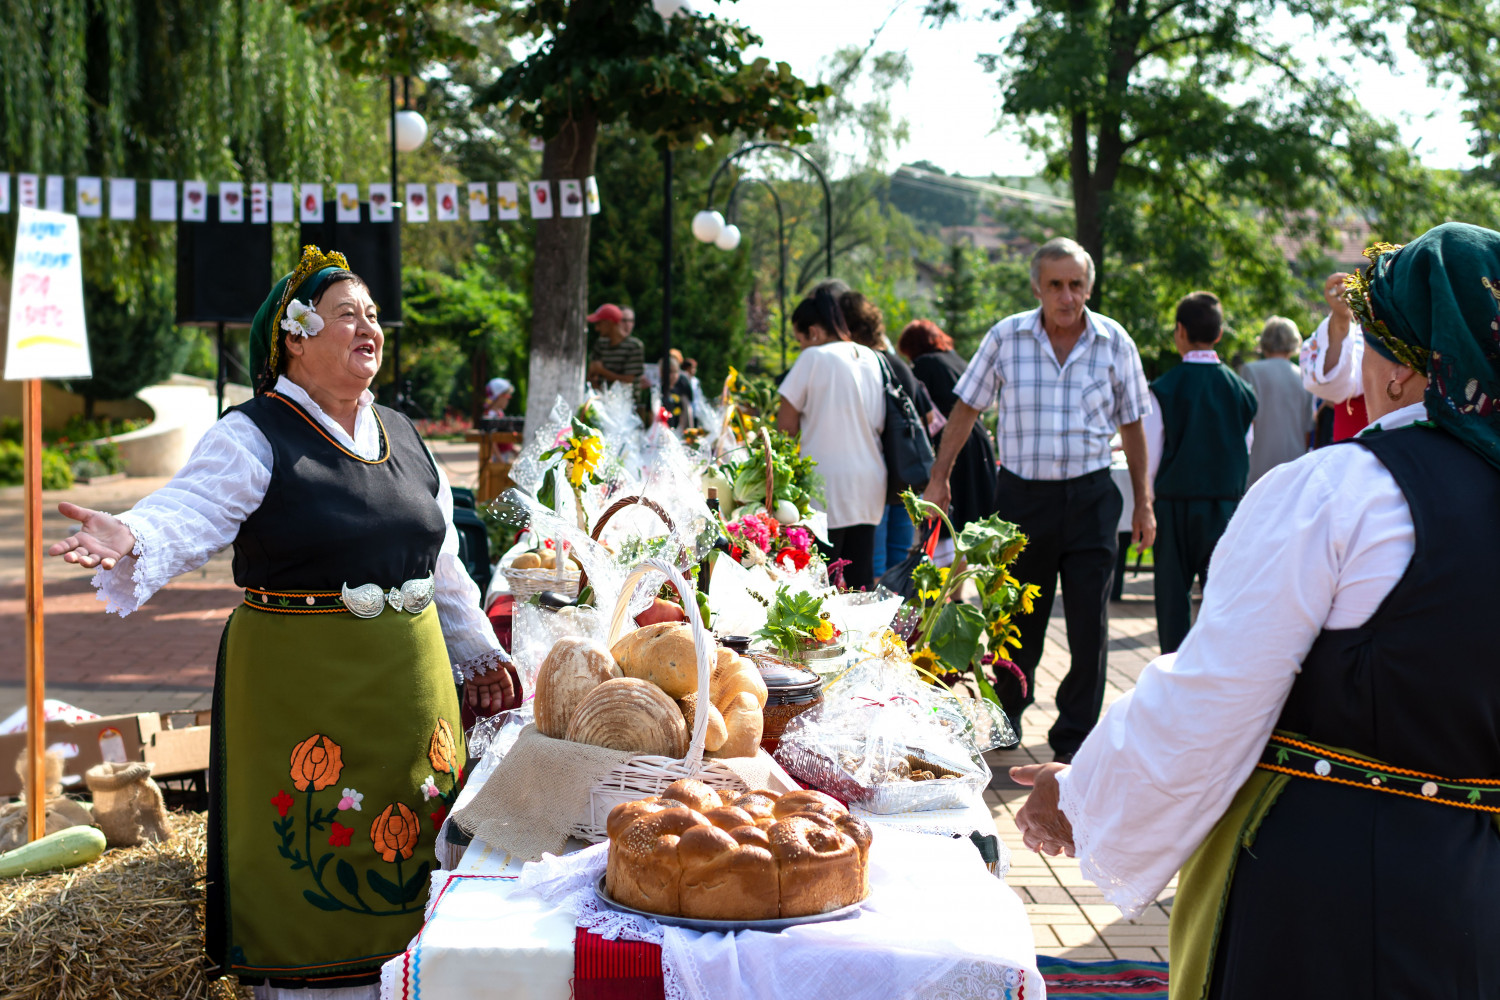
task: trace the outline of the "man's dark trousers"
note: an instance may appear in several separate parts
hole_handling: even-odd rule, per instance
[[[1206,585],[1210,556],[1237,508],[1238,500],[1214,499],[1157,499],[1154,504],[1157,532],[1153,550],[1155,607],[1161,653],[1177,652],[1191,625],[1191,590],[1195,577]]]
[[[1026,547],[1013,566],[1012,573],[1022,584],[1033,583],[1042,588],[1032,614],[1017,615],[1023,645],[1013,658],[1028,680],[1024,697],[1019,682],[1005,671],[998,671],[997,691],[1008,716],[1018,724],[1022,711],[1034,702],[1036,669],[1042,652],[1059,574],[1062,578],[1063,600],[1071,665],[1057,692],[1058,719],[1048,734],[1054,753],[1074,753],[1097,722],[1101,710],[1106,676],[1108,602],[1114,576],[1123,500],[1107,469],[1063,481],[1025,480],[1001,468],[997,493],[997,513],[1004,519],[1016,523],[1029,539]]]

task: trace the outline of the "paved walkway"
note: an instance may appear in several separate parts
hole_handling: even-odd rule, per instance
[[[92,572],[49,558],[44,569],[48,695],[103,714],[209,708],[218,645],[225,618],[239,600],[226,551],[201,568],[174,580],[138,612],[123,619],[105,614],[89,582]],[[1038,703],[1025,713],[1023,747],[989,755],[996,776],[986,797],[993,807],[998,831],[1013,853],[1010,883],[1028,904],[1039,952],[1082,960],[1112,958],[1166,960],[1166,926],[1173,886],[1136,922],[1127,922],[1080,873],[1075,860],[1037,856],[1024,847],[1012,819],[1027,795],[1004,775],[1010,765],[1051,759],[1044,735],[1055,718],[1053,695],[1067,668],[1067,649],[1059,601],[1038,675]],[[24,704],[24,611],[21,488],[0,488],[0,719]],[[1157,650],[1149,575],[1128,581],[1124,600],[1111,606],[1108,704],[1130,687]],[[46,494],[45,534],[49,543],[66,536],[72,523],[55,513],[58,500],[119,512],[165,482],[159,479],[132,479]],[[477,472],[473,445],[438,443],[434,449],[455,485],[473,485]]]
[[[1023,745],[1016,750],[987,755],[995,775],[985,799],[991,804],[999,834],[1012,851],[1012,868],[1007,881],[1026,901],[1039,953],[1077,960],[1128,959],[1164,962],[1167,958],[1167,922],[1176,879],[1136,921],[1125,921],[1114,906],[1105,902],[1101,890],[1083,878],[1076,859],[1038,855],[1025,848],[1013,818],[1027,798],[1027,790],[1015,785],[1005,773],[1010,766],[1051,760],[1045,734],[1056,718],[1055,690],[1068,669],[1068,651],[1059,600],[1056,604],[1037,678],[1037,702],[1022,717]],[[1106,707],[1133,686],[1141,671],[1159,653],[1150,575],[1128,578],[1123,600],[1111,605],[1108,683],[1105,698]]]

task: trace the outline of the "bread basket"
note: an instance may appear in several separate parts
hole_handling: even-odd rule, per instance
[[[687,755],[681,759],[657,755],[638,755],[612,769],[594,784],[587,809],[574,831],[576,837],[594,843],[607,839],[606,824],[609,813],[618,804],[660,794],[675,780],[694,777],[717,789],[744,791],[748,787],[735,772],[717,760],[703,758],[709,713],[696,713]],[[700,615],[690,586],[676,567],[661,559],[647,559],[629,574],[615,607],[607,639],[611,648],[624,634],[629,623],[629,600],[637,585],[651,573],[662,573],[682,598],[692,632],[697,659],[699,700],[706,703],[709,697],[712,668],[715,658],[714,643]]]
[[[553,591],[571,597],[576,597],[580,591],[580,570],[570,568],[564,552],[559,552],[557,562],[561,568],[515,568],[505,564],[500,567],[517,604],[524,603],[537,594],[546,591]]]

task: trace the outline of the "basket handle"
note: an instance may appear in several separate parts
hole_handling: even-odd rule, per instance
[[[675,524],[665,510],[654,501],[642,495],[638,495],[623,498],[612,505],[599,517],[591,534],[593,540],[598,541],[607,522],[618,512],[631,505],[642,505],[656,513],[663,522],[669,531],[675,531]],[[579,586],[580,594],[587,583],[587,572],[579,564],[581,568]]]
[[[698,702],[688,753],[683,761],[690,775],[701,771],[709,712],[702,709],[709,701],[711,666],[715,653],[710,635],[698,611],[696,600],[692,599],[692,588],[678,569],[664,560],[654,558],[643,561],[628,576],[618,598],[610,624],[607,643],[612,648],[625,632],[630,598],[637,584],[649,574],[655,572],[663,573],[682,599],[692,631],[697,660]]]
[[[760,434],[765,449],[766,481],[765,506],[767,515],[774,516],[774,477],[772,457],[772,448],[770,438],[766,429],[763,425],[760,429]]]

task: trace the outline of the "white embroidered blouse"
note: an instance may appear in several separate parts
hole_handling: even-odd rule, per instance
[[[241,524],[263,501],[271,479],[273,453],[269,442],[250,418],[233,411],[218,421],[201,439],[186,464],[168,484],[139,501],[131,510],[118,515],[136,537],[133,553],[110,570],[97,570],[93,582],[108,611],[124,616],[140,607],[173,577],[199,567],[235,540]],[[447,528],[434,571],[435,603],[456,680],[464,680],[492,670],[496,664],[509,660],[480,605],[480,591],[458,558],[459,542],[452,515],[453,496],[446,475],[438,465],[439,490],[436,499]],[[359,397],[353,438],[296,383],[282,376],[275,390],[300,404],[337,442],[368,461],[380,454],[379,427],[372,411],[373,397],[367,390]]]
[[[1179,651],[1156,658],[1142,673],[1135,688],[1116,701],[1076,754],[1072,767],[1059,773],[1060,807],[1071,823],[1081,870],[1130,918],[1157,896],[1218,821],[1259,760],[1304,659],[1321,629],[1352,629],[1366,623],[1405,572],[1415,549],[1414,527],[1406,499],[1389,471],[1365,448],[1349,445],[1324,448],[1272,469],[1250,488],[1214,552],[1200,614]],[[1425,405],[1419,402],[1386,415],[1376,425],[1391,430],[1426,418]]]

